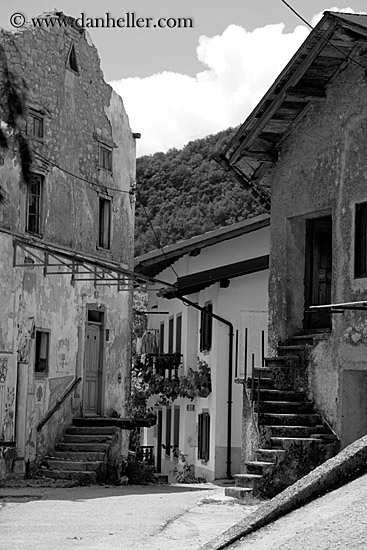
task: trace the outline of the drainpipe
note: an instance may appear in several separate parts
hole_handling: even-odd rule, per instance
[[[202,307],[188,299],[180,296],[176,292],[172,292],[174,296],[185,304],[193,307],[198,310],[223,323],[229,327],[229,343],[228,366],[228,383],[227,406],[227,478],[229,479],[232,477],[231,472],[231,442],[232,420],[232,385],[233,363],[233,344],[234,332],[232,323],[226,319],[219,316],[212,312],[211,313]]]

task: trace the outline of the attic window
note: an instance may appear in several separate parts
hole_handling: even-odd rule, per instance
[[[69,69],[76,73],[80,73],[79,72],[77,60],[74,44],[72,44],[69,52],[68,59],[68,63],[67,65]]]

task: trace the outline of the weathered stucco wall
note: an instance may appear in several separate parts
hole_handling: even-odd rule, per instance
[[[270,308],[270,341],[273,348],[280,342],[302,331],[304,310],[305,220],[314,217],[332,215],[332,280],[331,299],[333,303],[362,300],[366,298],[367,278],[358,279],[354,277],[354,224],[356,203],[367,201],[367,159],[365,143],[367,128],[367,107],[366,103],[367,83],[363,69],[351,63],[337,77],[327,90],[327,99],[322,102],[315,102],[306,116],[284,143],[272,174],[271,268],[269,286]],[[314,350],[309,374],[310,392],[316,399],[317,404],[340,435],[342,420],[340,412],[341,389],[341,370],[346,369],[366,369],[366,348],[367,318],[365,313],[347,311],[343,314],[332,315],[332,331],[327,341],[321,341]],[[359,57],[362,63],[366,64],[366,55]]]
[[[16,33],[5,35],[2,44],[10,70],[25,81],[27,106],[43,116],[44,134],[41,140],[28,135],[32,156],[31,171],[44,177],[42,203],[42,235],[30,235],[26,230],[27,184],[21,182],[18,160],[11,147],[0,163],[0,180],[6,194],[6,204],[0,207],[0,285],[2,304],[0,311],[0,361],[6,352],[10,358],[3,394],[0,381],[0,438],[14,439],[16,422],[18,453],[27,460],[42,456],[74,416],[82,414],[85,371],[85,338],[89,307],[99,308],[104,314],[102,353],[103,388],[101,414],[108,415],[114,412],[126,417],[130,385],[132,296],[129,290],[118,291],[116,286],[95,286],[93,281],[78,281],[72,284],[70,274],[44,275],[42,267],[13,267],[13,238],[23,236],[51,247],[55,245],[132,269],[133,254],[134,202],[130,193],[135,181],[135,142],[121,98],[104,81],[97,51],[87,34],[71,27],[56,26],[49,29],[25,27]],[[50,331],[49,367],[47,374],[34,373],[35,346],[34,331],[38,328]],[[111,199],[111,244],[108,250],[98,246],[100,196]],[[36,436],[36,426],[57,398],[76,376],[82,376],[82,382],[48,424]],[[112,171],[100,168],[99,149],[101,144],[112,149]],[[72,45],[75,50],[78,71],[69,70],[68,57]],[[23,120],[23,131],[27,134],[27,120]],[[24,260],[24,252],[19,252],[18,260]]]

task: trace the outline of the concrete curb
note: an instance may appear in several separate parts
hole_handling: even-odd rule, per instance
[[[367,436],[364,436],[324,463],[269,501],[262,505],[254,512],[212,541],[202,546],[200,550],[222,550],[246,535],[266,525],[301,506],[307,502],[329,491],[333,490],[358,477],[367,471]]]

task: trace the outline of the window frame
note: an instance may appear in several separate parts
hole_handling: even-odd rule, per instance
[[[27,124],[27,135],[32,138],[43,141],[44,135],[44,115],[41,113],[30,108],[28,111]],[[42,130],[39,133],[35,131],[36,126],[35,121],[37,121],[40,123],[38,127]]]
[[[98,206],[98,241],[97,248],[102,250],[111,251],[111,239],[112,217],[112,208],[111,199],[104,196],[99,195]],[[105,227],[106,222],[105,219],[105,209],[108,204],[108,228]]]
[[[36,378],[43,378],[48,376],[49,372],[49,363],[50,341],[50,335],[51,333],[49,329],[37,328],[35,329],[34,338],[35,343],[34,346],[34,371]],[[37,356],[40,351],[41,341],[40,344],[37,343],[38,335],[46,335],[46,349],[45,368],[41,369],[37,368],[40,360],[41,362],[41,356],[37,360]]]
[[[172,355],[174,348],[174,318],[172,315],[169,319],[168,328],[168,353],[171,353]]]
[[[160,323],[159,336],[159,353],[162,354],[164,353],[165,333],[165,323],[163,322]]]
[[[210,416],[209,411],[203,410],[198,416],[198,459],[208,463],[210,456]]]
[[[367,202],[360,203],[356,203],[355,206],[354,235],[354,278],[356,279],[367,278]]]
[[[109,173],[110,174],[112,174],[113,170],[112,171],[113,165],[113,148],[103,143],[99,143],[98,162],[98,164],[99,168]]]
[[[212,302],[208,301],[210,302],[206,302],[203,309],[209,312],[201,311],[200,330],[200,352],[208,352],[211,350],[212,342],[212,316],[207,313],[212,313],[213,307]]]
[[[26,213],[26,224],[25,228],[27,233],[38,236],[42,236],[43,230],[43,206],[44,184],[44,176],[40,174],[36,173],[30,173],[30,181],[27,185]],[[38,180],[39,184],[39,193],[34,193],[31,188],[34,184],[34,180]],[[34,200],[37,205],[34,212],[30,212],[30,206],[34,204]],[[35,221],[33,228],[30,219],[32,217]],[[31,202],[31,197],[33,199]]]
[[[175,349],[176,353],[182,353],[182,313],[180,313],[176,315],[176,336]]]
[[[171,437],[172,417],[172,407],[166,407],[166,423],[165,444],[165,454],[168,458],[171,454]]]

